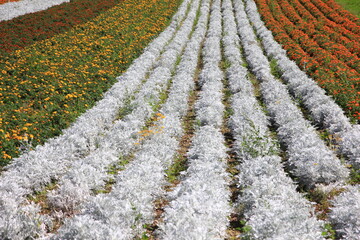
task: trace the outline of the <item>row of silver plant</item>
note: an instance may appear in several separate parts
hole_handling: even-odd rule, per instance
[[[324,90],[322,89],[310,78],[292,61],[287,57],[286,53],[274,39],[271,32],[265,26],[261,19],[254,0],[245,0],[246,4],[246,12],[268,56],[277,60],[277,65],[282,73],[282,78],[287,84],[290,93],[296,98],[300,99],[313,119],[313,123],[327,130],[333,137],[334,144],[339,146],[337,151],[344,156],[346,161],[358,172],[360,161],[360,125],[352,125],[344,114],[342,109],[336,104],[332,98],[326,95]],[[356,239],[360,234],[360,223],[359,219],[360,213],[360,190],[359,186],[343,185],[341,182],[336,184],[319,188],[326,192],[335,187],[340,188],[344,188],[345,191],[331,201],[333,205],[329,214],[329,220],[333,225],[339,237],[343,239]]]
[[[278,146],[272,138],[268,128],[269,122],[254,94],[254,89],[247,77],[246,69],[242,65],[239,41],[233,6],[231,0],[223,0],[223,7],[224,35],[223,42],[225,55],[231,65],[228,69],[228,76],[231,90],[234,94],[231,98],[231,106],[233,110],[233,114],[230,119],[229,124],[235,139],[234,147],[241,162],[239,168],[238,185],[241,191],[240,195],[237,201],[237,211],[245,217],[246,225],[250,227],[243,235],[254,239],[321,239],[322,223],[316,220],[311,203],[296,191],[296,186],[290,177],[286,175],[281,159],[278,155],[279,151]]]
[[[220,0],[216,0],[212,2],[209,27],[203,47],[203,68],[200,73],[199,82],[201,89],[199,93],[199,98],[195,104],[196,120],[198,127],[195,132],[190,149],[187,154],[188,162],[188,169],[183,173],[182,180],[173,192],[169,193],[170,203],[165,209],[164,220],[160,225],[160,238],[167,239],[224,239],[229,221],[230,207],[229,202],[230,196],[230,192],[228,188],[228,175],[226,171],[226,167],[227,149],[224,143],[224,137],[220,130],[223,124],[224,108],[222,101],[223,96],[222,92],[223,88],[223,73],[219,66],[221,59],[221,53],[220,42],[222,29],[221,20],[221,7]]]
[[[151,223],[154,219],[154,201],[164,196],[162,187],[167,184],[165,177],[165,170],[170,166],[179,146],[179,140],[183,134],[182,119],[187,111],[189,94],[195,88],[193,79],[197,68],[198,57],[201,43],[205,35],[209,10],[209,0],[204,0],[198,9],[199,1],[194,1],[190,11],[195,17],[198,10],[199,18],[190,38],[172,79],[173,84],[169,90],[168,98],[161,108],[157,121],[149,130],[150,135],[144,139],[139,150],[135,154],[133,160],[127,165],[125,170],[121,171],[116,178],[116,182],[109,194],[100,194],[89,199],[82,207],[81,213],[72,218],[68,219],[53,239],[89,239],[133,239],[133,237],[142,233],[144,224]],[[192,18],[193,23],[196,18]]]
[[[320,138],[315,129],[304,117],[300,109],[294,102],[288,92],[286,86],[279,81],[272,75],[269,62],[267,58],[264,54],[249,21],[242,1],[237,1],[235,4],[236,17],[238,25],[238,30],[244,50],[244,54],[251,70],[259,81],[263,99],[265,103],[270,116],[277,126],[277,134],[281,142],[285,146],[288,159],[287,163],[293,174],[303,186],[311,188],[317,183],[330,183],[336,181],[344,180],[349,174],[349,172],[336,156],[325,144]]]
[[[103,100],[99,101],[97,105],[78,118],[76,122],[69,128],[65,130],[61,136],[51,139],[46,143],[27,153],[14,160],[14,161],[1,176],[0,189],[1,206],[0,223],[0,236],[13,239],[23,239],[44,232],[45,226],[50,222],[48,217],[39,215],[40,207],[32,203],[28,205],[27,195],[33,194],[33,191],[38,191],[53,180],[57,180],[66,173],[70,166],[76,167],[76,162],[81,160],[92,152],[96,151],[99,142],[103,142],[102,148],[106,147],[104,143],[108,143],[104,138],[113,128],[113,123],[117,115],[120,108],[125,105],[126,99],[131,97],[140,87],[141,83],[145,78],[148,71],[155,66],[156,61],[169,43],[174,37],[187,14],[188,4],[192,1],[188,0],[183,2],[178,12],[174,16],[172,22],[166,30],[146,48],[144,52],[118,80],[119,80],[105,95]],[[122,137],[121,133],[115,136],[113,132],[113,136]],[[113,154],[113,150],[108,154]]]

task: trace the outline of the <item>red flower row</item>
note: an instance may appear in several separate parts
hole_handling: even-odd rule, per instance
[[[352,14],[348,11],[342,8],[339,4],[334,1],[336,0],[323,0],[323,2],[329,6],[329,8],[336,12],[341,16],[357,24],[358,25],[360,25],[360,19],[356,16]]]
[[[335,22],[342,25],[343,26],[354,33],[359,35],[360,37],[360,26],[355,23],[349,19],[340,15],[326,4],[321,0],[311,0],[311,1],[317,8],[320,11],[329,19],[330,19]]]
[[[287,15],[291,20],[295,24],[302,30],[308,32],[306,33],[313,37],[316,33],[325,35],[333,41],[346,47],[351,53],[356,54],[359,58],[360,54],[360,42],[358,41],[359,37],[353,34],[349,31],[341,26],[330,21],[326,18],[320,18],[319,20],[314,16],[297,0],[289,0],[289,3],[287,2],[282,6],[284,10],[285,5],[287,9],[292,9],[289,11],[287,11]],[[289,6],[290,2],[291,6]],[[292,15],[288,14],[292,13]]]
[[[355,33],[348,29],[350,27],[346,27],[346,24],[339,24],[331,20],[325,15],[309,0],[299,0],[299,1],[309,13],[313,15],[316,19],[324,25],[327,26],[335,31],[336,31],[352,40],[357,41],[358,41],[359,37],[359,35]]]
[[[285,0],[278,0],[278,6],[282,8],[276,12],[280,15],[284,15],[287,27],[292,27],[303,32],[312,40],[320,47],[326,50],[340,60],[346,64],[346,65],[360,73],[360,60],[358,56],[360,53],[360,48],[356,49],[356,54],[354,54],[346,48],[348,47],[354,48],[354,46],[350,40],[347,47],[343,45],[332,40],[330,36],[338,35],[337,33],[331,30],[331,28],[329,32],[324,31],[321,26],[321,22],[317,21],[314,24],[314,21],[305,22],[302,17],[298,15],[297,11]],[[353,43],[357,43],[359,45],[360,43],[353,41]],[[295,0],[293,4],[296,4]]]
[[[276,40],[283,45],[291,59],[296,61],[298,65],[302,68],[318,82],[329,94],[333,95],[338,104],[354,119],[360,119],[359,113],[360,109],[359,105],[360,99],[360,73],[354,69],[359,69],[359,58],[342,45],[333,41],[326,33],[319,31],[317,25],[323,24],[310,17],[308,13],[297,14],[293,7],[289,5],[286,1],[278,0],[282,7],[276,1],[262,0],[255,0],[266,25],[273,33]],[[308,14],[307,23],[303,20]]]
[[[101,12],[106,10],[118,4],[121,0],[73,0],[73,1],[52,7],[46,10],[25,15],[12,19],[12,20],[0,22],[0,55],[20,49],[32,44],[37,41],[46,39],[65,31],[71,28],[75,25],[85,22],[96,16]]]

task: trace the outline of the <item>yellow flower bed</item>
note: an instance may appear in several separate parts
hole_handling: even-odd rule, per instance
[[[0,167],[8,164],[12,158],[18,156],[20,147],[30,140],[33,146],[42,143],[47,139],[57,135],[87,109],[100,99],[103,92],[107,89],[116,81],[115,77],[119,76],[142,51],[144,47],[166,27],[172,15],[180,4],[181,0],[126,0],[113,8],[103,13],[96,18],[65,33],[40,42],[1,58],[0,65]]]

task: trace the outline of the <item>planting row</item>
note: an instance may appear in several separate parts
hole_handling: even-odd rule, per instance
[[[144,53],[134,62],[127,72],[120,77],[118,82],[106,93],[104,98],[93,108],[80,117],[72,127],[66,130],[60,137],[56,138],[15,160],[1,176],[2,208],[5,212],[1,213],[1,236],[17,239],[21,239],[39,234],[43,234],[46,226],[51,230],[51,219],[57,216],[39,216],[39,206],[23,204],[27,201],[27,195],[31,195],[34,190],[40,191],[53,180],[58,181],[59,177],[64,176],[57,190],[51,193],[49,199],[52,203],[54,208],[61,207],[64,214],[73,210],[88,197],[92,188],[103,186],[104,175],[97,175],[106,171],[107,166],[100,162],[101,165],[97,166],[97,153],[106,153],[110,155],[100,155],[101,159],[105,159],[107,163],[116,162],[119,158],[119,148],[124,149],[133,148],[135,143],[133,138],[145,123],[146,119],[151,116],[154,109],[148,104],[156,104],[159,100],[159,94],[163,91],[157,87],[166,88],[168,79],[164,78],[157,79],[161,69],[167,70],[170,74],[177,57],[175,50],[180,51],[186,39],[186,35],[191,29],[188,23],[183,29],[178,31],[184,35],[174,36],[186,15],[189,1],[185,1],[169,27],[155,40],[146,48]],[[139,97],[134,99],[134,103],[149,100],[146,105],[139,104],[135,109],[116,121],[119,111],[127,103],[126,98],[131,99],[136,91]],[[162,63],[143,85],[148,71],[152,69],[157,61]],[[167,55],[157,59],[167,46]],[[85,172],[94,173],[94,182]],[[130,134],[120,135],[116,133],[123,130]],[[67,185],[75,187],[74,191],[70,188],[62,187]],[[88,163],[83,167],[75,163]],[[75,178],[71,179],[71,172],[74,171]],[[168,62],[168,56],[173,56],[172,61]],[[57,194],[64,192],[64,199]],[[140,92],[150,94],[142,96]],[[167,44],[172,40],[172,47]],[[83,162],[84,158],[90,162]],[[76,191],[83,187],[81,192]],[[121,141],[122,145],[116,146]]]
[[[156,4],[148,5],[146,0],[133,0],[122,3],[100,15],[96,18],[67,32],[34,44],[22,50],[4,56],[0,61],[0,93],[1,97],[0,106],[0,122],[1,166],[7,165],[13,157],[18,156],[22,148],[30,148],[44,142],[49,138],[60,134],[62,129],[66,128],[83,112],[101,98],[102,93],[116,81],[116,76],[123,72],[150,41],[168,23],[168,19],[181,1],[173,1],[169,2],[165,0],[157,1]]]
[[[350,17],[348,16],[352,14],[347,14],[346,17],[343,16],[334,11],[331,6],[329,6],[322,0],[311,0],[311,1],[316,7],[320,11],[328,18],[333,21],[344,26],[346,28],[350,30],[359,35],[360,35],[360,23],[358,18]]]
[[[120,3],[122,0],[108,0],[104,1],[98,0],[75,0],[64,4],[56,5],[46,10],[17,17],[11,20],[0,22],[1,35],[0,40],[0,54],[3,55],[25,47],[42,40],[50,38],[57,34],[64,32],[76,25],[86,22],[100,14],[102,12]]]
[[[197,26],[193,32],[182,56],[172,81],[168,97],[160,109],[161,117],[147,132],[151,136],[141,136],[145,138],[141,143],[141,147],[132,160],[126,167],[116,178],[116,181],[110,194],[101,194],[93,198],[85,205],[85,209],[78,215],[66,222],[64,226],[60,229],[59,235],[54,238],[62,239],[67,237],[74,238],[82,238],[96,234],[98,236],[109,235],[110,238],[131,239],[135,235],[139,235],[144,231],[143,225],[153,220],[153,203],[157,198],[163,194],[162,187],[166,182],[164,172],[171,164],[176,152],[179,143],[178,139],[182,136],[183,132],[181,124],[181,120],[186,112],[187,107],[187,99],[191,90],[195,87],[192,78],[196,70],[199,46],[204,36],[208,11],[208,2],[204,1],[201,6],[200,11],[200,15]],[[193,21],[199,1],[195,1],[188,16],[192,15]],[[181,39],[187,39],[184,35]],[[79,232],[79,228],[85,231]],[[180,96],[180,102],[178,102]]]
[[[47,9],[55,5],[58,5],[66,2],[70,2],[70,0],[53,0],[49,1],[37,0],[22,0],[20,1],[10,2],[3,4],[0,5],[0,21],[9,20],[22,15],[30,13],[36,12]]]
[[[349,38],[356,41],[356,37],[358,37],[358,35],[347,28],[348,24],[346,23],[352,22],[348,19],[337,22],[332,21],[329,17],[330,16],[325,15],[320,11],[323,9],[319,9],[310,1],[299,0],[298,2],[292,2],[292,4],[297,10],[299,14],[304,14],[304,19],[308,21],[310,19],[316,18],[315,22],[321,22],[325,28],[326,29],[330,28],[337,31],[342,35],[347,38]],[[354,20],[356,25],[357,20]],[[352,26],[355,23],[351,23]],[[333,37],[328,34],[325,34],[331,36],[329,37]]]
[[[326,50],[330,51],[338,58],[352,68],[353,68],[359,72],[359,60],[360,50],[358,40],[359,36],[350,32],[342,27],[332,24],[324,25],[327,19],[323,20],[319,20],[312,16],[302,4],[298,1],[286,2],[282,0],[279,0],[278,3],[286,17],[292,22],[292,26],[296,27],[307,34],[319,44],[319,46]]]
[[[359,127],[350,123],[339,106],[288,57],[261,20],[254,0],[184,0],[169,26],[152,42],[95,106],[82,115],[58,137],[52,139],[15,159],[0,176],[0,238],[20,239],[29,238],[56,239],[131,239],[144,236],[145,227],[155,223],[155,237],[162,239],[225,239],[231,212],[244,216],[245,225],[242,236],[251,238],[312,239],[323,239],[325,221],[317,220],[313,206],[297,189],[313,189],[319,185],[344,184],[350,172],[335,154],[341,155],[356,170],[359,165]],[[358,234],[360,227],[355,217],[360,208],[358,187],[344,186],[344,192],[333,200],[333,208],[328,218],[340,237],[349,238]],[[196,117],[193,122],[195,130],[187,156],[186,170],[182,173],[177,186],[169,190],[165,175],[174,162],[184,133],[185,116],[189,110],[188,96],[195,94],[195,79],[198,79],[199,90],[194,105]],[[238,160],[239,175],[235,177],[240,193],[232,209],[226,160],[228,149],[225,145],[224,125],[228,123],[234,141],[232,147]],[[326,129],[338,150],[330,149],[321,138],[313,125]],[[160,211],[154,207],[159,200],[163,200],[161,221],[156,217]],[[230,85],[226,90],[225,77]],[[229,100],[230,109],[224,108]],[[304,106],[305,117],[300,108]],[[300,107],[294,99],[301,101]],[[306,118],[312,118],[312,125]]]
[[[307,78],[305,74],[301,72],[299,68],[287,58],[285,52],[282,51],[280,45],[275,42],[270,32],[264,26],[257,11],[254,0],[246,0],[246,9],[248,16],[258,35],[262,41],[263,46],[269,56],[273,57],[278,60],[279,68],[283,70],[283,79],[288,82],[288,87],[293,94],[304,101],[306,106],[318,124],[325,126],[328,130],[336,136],[342,136],[336,139],[337,144],[339,144],[340,152],[345,155],[358,171],[359,161],[359,145],[358,140],[360,135],[359,126],[352,126],[335,103],[321,91],[317,85],[313,83],[311,79]],[[357,220],[356,216],[360,215],[359,187],[345,186],[342,193],[332,201],[332,208],[329,216],[329,220],[336,231],[338,237],[345,239],[355,239],[360,231],[360,225]],[[337,184],[342,185],[342,181],[336,180]],[[355,142],[355,145],[351,145]],[[329,188],[332,189],[331,185]]]
[[[256,41],[256,36],[248,21],[247,16],[239,3],[238,5],[237,18],[240,36],[241,38],[245,56],[250,67],[257,78],[260,82],[260,87],[263,98],[270,115],[276,124],[277,128],[277,133],[282,143],[286,146],[287,150],[289,167],[293,170],[293,174],[299,178],[300,183],[309,186],[319,183],[329,183],[333,181],[345,178],[348,174],[347,170],[342,166],[339,159],[337,159],[331,151],[319,137],[309,123],[304,119],[300,110],[293,102],[285,86],[280,82],[276,80],[272,74],[268,60],[264,55],[261,48]]]
[[[325,34],[315,28],[310,28],[307,32],[312,31],[313,39],[308,33],[304,32],[308,25],[300,24],[296,25],[287,18],[280,5],[276,2],[268,3],[262,0],[257,0],[258,7],[263,19],[265,20],[266,25],[273,33],[275,38],[287,51],[292,60],[295,60],[300,67],[313,77],[329,94],[334,96],[338,104],[346,111],[347,115],[355,121],[359,120],[360,108],[359,104],[360,98],[360,92],[358,86],[360,79],[360,73],[354,69],[358,69],[358,64],[352,54],[345,54],[348,50],[342,51],[337,51],[344,48],[341,44],[335,43]],[[299,16],[296,21],[301,21]],[[286,9],[290,12],[291,7]],[[350,63],[353,58],[355,61]],[[316,34],[320,37],[315,37]]]
[[[255,4],[249,3],[247,6],[247,11],[250,19],[256,31],[268,56],[275,59],[282,78],[287,84],[287,88],[294,98],[300,99],[303,105],[307,110],[311,117],[314,125],[327,130],[333,137],[333,142],[339,146],[339,152],[348,158],[349,162],[357,168],[359,167],[360,151],[359,147],[360,129],[358,125],[352,125],[339,106],[329,96],[325,95],[325,91],[323,90],[298,67],[295,63],[291,61],[278,43],[274,39],[270,31],[266,29],[264,24],[261,20]]]
[[[232,65],[228,69],[229,83],[233,93],[231,104],[233,111],[230,122],[230,126],[235,138],[235,149],[242,162],[239,167],[238,185],[243,190],[237,200],[238,207],[245,216],[246,224],[251,230],[244,233],[244,237],[264,239],[271,239],[275,238],[284,239],[321,239],[322,223],[316,220],[311,204],[298,193],[294,184],[284,171],[284,167],[278,154],[279,150],[276,142],[272,139],[268,127],[269,123],[265,114],[254,95],[254,89],[251,82],[247,78],[246,68],[239,72],[242,63],[238,60],[239,50],[239,40],[236,34],[237,30],[231,0],[225,0],[223,4],[224,36],[225,55]],[[234,1],[235,8],[238,17],[243,7]],[[245,30],[239,28],[239,32]]]
[[[345,18],[354,22],[359,25],[360,25],[360,19],[354,15],[352,14],[348,11],[344,9],[334,0],[323,0],[323,2],[327,4],[330,8],[334,12]]]
[[[198,7],[199,1],[194,1],[187,18],[183,23],[176,35],[165,49],[160,58],[157,66],[152,72],[140,91],[137,92],[133,100],[130,104],[132,108],[130,113],[114,123],[109,132],[109,136],[105,138],[98,149],[76,164],[81,166],[68,171],[58,183],[60,186],[57,192],[51,194],[50,201],[61,203],[60,207],[65,209],[69,206],[75,205],[76,206],[85,201],[89,198],[93,190],[101,189],[108,174],[107,167],[116,164],[120,156],[128,156],[138,144],[150,135],[154,134],[160,136],[158,138],[154,136],[150,142],[145,142],[140,151],[134,156],[134,169],[130,171],[132,164],[123,173],[127,177],[119,177],[119,186],[115,185],[113,189],[126,187],[135,190],[141,194],[141,196],[134,195],[122,197],[134,201],[138,199],[139,203],[134,202],[133,205],[136,209],[145,209],[142,211],[150,211],[152,201],[150,201],[149,196],[156,196],[157,194],[136,190],[137,187],[132,185],[128,186],[128,182],[135,182],[141,185],[149,191],[153,191],[160,188],[155,184],[160,184],[160,180],[150,179],[146,180],[143,176],[145,175],[151,178],[157,178],[164,175],[160,174],[163,170],[158,159],[161,159],[164,163],[168,163],[173,156],[176,149],[176,145],[175,136],[179,135],[178,124],[169,128],[169,125],[176,122],[171,116],[177,113],[171,112],[165,115],[159,114],[156,120],[155,126],[149,130],[140,130],[145,125],[145,121],[152,115],[154,115],[158,105],[164,101],[166,91],[177,61],[188,39],[188,36],[192,29]],[[134,139],[133,136],[136,132],[141,133],[139,137],[143,137],[144,139]],[[124,227],[131,226],[133,219],[128,219]],[[147,161],[145,166],[144,160],[148,157],[156,162]],[[120,198],[116,195],[108,200],[113,203],[115,198]],[[152,187],[143,184],[144,181],[155,185]],[[121,190],[120,193],[130,193],[130,190]],[[169,131],[169,135],[159,134],[158,133]],[[73,179],[80,174],[84,178]],[[142,215],[148,216],[151,211],[146,214],[140,211]],[[90,172],[93,177],[91,178],[86,177]],[[73,202],[67,203],[65,199],[69,199]],[[162,116],[166,116],[166,120],[161,120]],[[115,136],[121,131],[121,137]],[[79,197],[74,195],[82,191]],[[142,163],[143,169],[137,166]],[[139,176],[139,179],[135,179],[134,176]],[[181,61],[179,67],[183,68]],[[172,89],[171,87],[170,94],[173,94]],[[159,170],[159,176],[155,175]],[[118,204],[120,208],[124,204]],[[69,228],[74,224],[70,223]],[[171,102],[172,106],[176,103]],[[150,217],[144,217],[145,220]],[[145,196],[147,200],[143,199]],[[168,146],[163,143],[169,144]]]
[[[228,217],[230,213],[229,198],[230,200],[230,192],[227,187],[226,158],[227,157],[224,137],[221,133],[221,127],[223,123],[223,118],[224,106],[222,102],[222,95],[223,85],[222,81],[224,77],[219,65],[221,60],[221,52],[220,43],[222,30],[221,23],[221,0],[216,0],[212,2],[209,26],[204,43],[202,57],[203,66],[199,76],[199,82],[201,89],[199,93],[199,97],[195,103],[196,121],[199,125],[195,132],[192,140],[192,144],[187,154],[188,163],[187,164],[188,168],[183,174],[182,180],[178,186],[169,194],[170,203],[164,210],[164,222],[160,224],[160,231],[159,236],[163,239],[224,239],[228,222]]]

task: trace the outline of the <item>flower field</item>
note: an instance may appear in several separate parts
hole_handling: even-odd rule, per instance
[[[35,0],[22,0],[20,1],[15,1],[0,5],[0,21],[12,19],[25,14],[41,11],[63,3],[70,2],[70,0],[53,0],[49,1]]]
[[[141,50],[166,24],[171,13],[177,6],[176,2],[169,2],[165,0],[145,8],[146,1],[135,1],[119,5],[93,20],[78,26],[71,30],[55,37],[41,41],[21,50],[8,54],[4,54],[0,61],[0,93],[1,99],[0,112],[0,123],[1,165],[5,165],[9,160],[19,154],[19,149],[24,142],[31,141],[35,145],[42,143],[47,139],[61,133],[61,129],[68,127],[71,122],[99,99],[102,93],[116,81],[116,77],[127,68],[133,59],[140,54]],[[134,8],[131,12],[127,11],[128,8]],[[153,12],[162,12],[155,16]]]
[[[99,1],[78,0],[1,22],[2,29],[14,29],[2,43],[3,49],[0,65],[0,143],[3,169],[0,173],[0,239],[262,239],[357,239],[360,235],[360,107],[360,63],[359,18],[340,8],[333,0],[153,0]],[[24,32],[22,45],[12,44]],[[36,37],[30,32],[42,28]]]
[[[351,20],[332,11],[328,5],[320,0],[310,0],[272,1],[268,4],[266,0],[256,0],[260,12],[264,20],[266,25],[273,33],[275,38],[288,52],[291,59],[296,61],[298,65],[312,77],[326,90],[328,94],[333,96],[338,104],[355,120],[359,121],[360,113],[360,103],[359,47],[360,28],[358,24],[358,19]]]
[[[0,22],[1,35],[0,42],[0,54],[2,55],[28,46],[38,41],[44,40],[70,29],[74,26],[85,22],[95,17],[104,11],[116,5],[122,1],[114,0],[103,1],[97,0],[92,1],[88,0],[78,0],[54,6],[44,11],[40,11],[20,16],[7,21]]]

